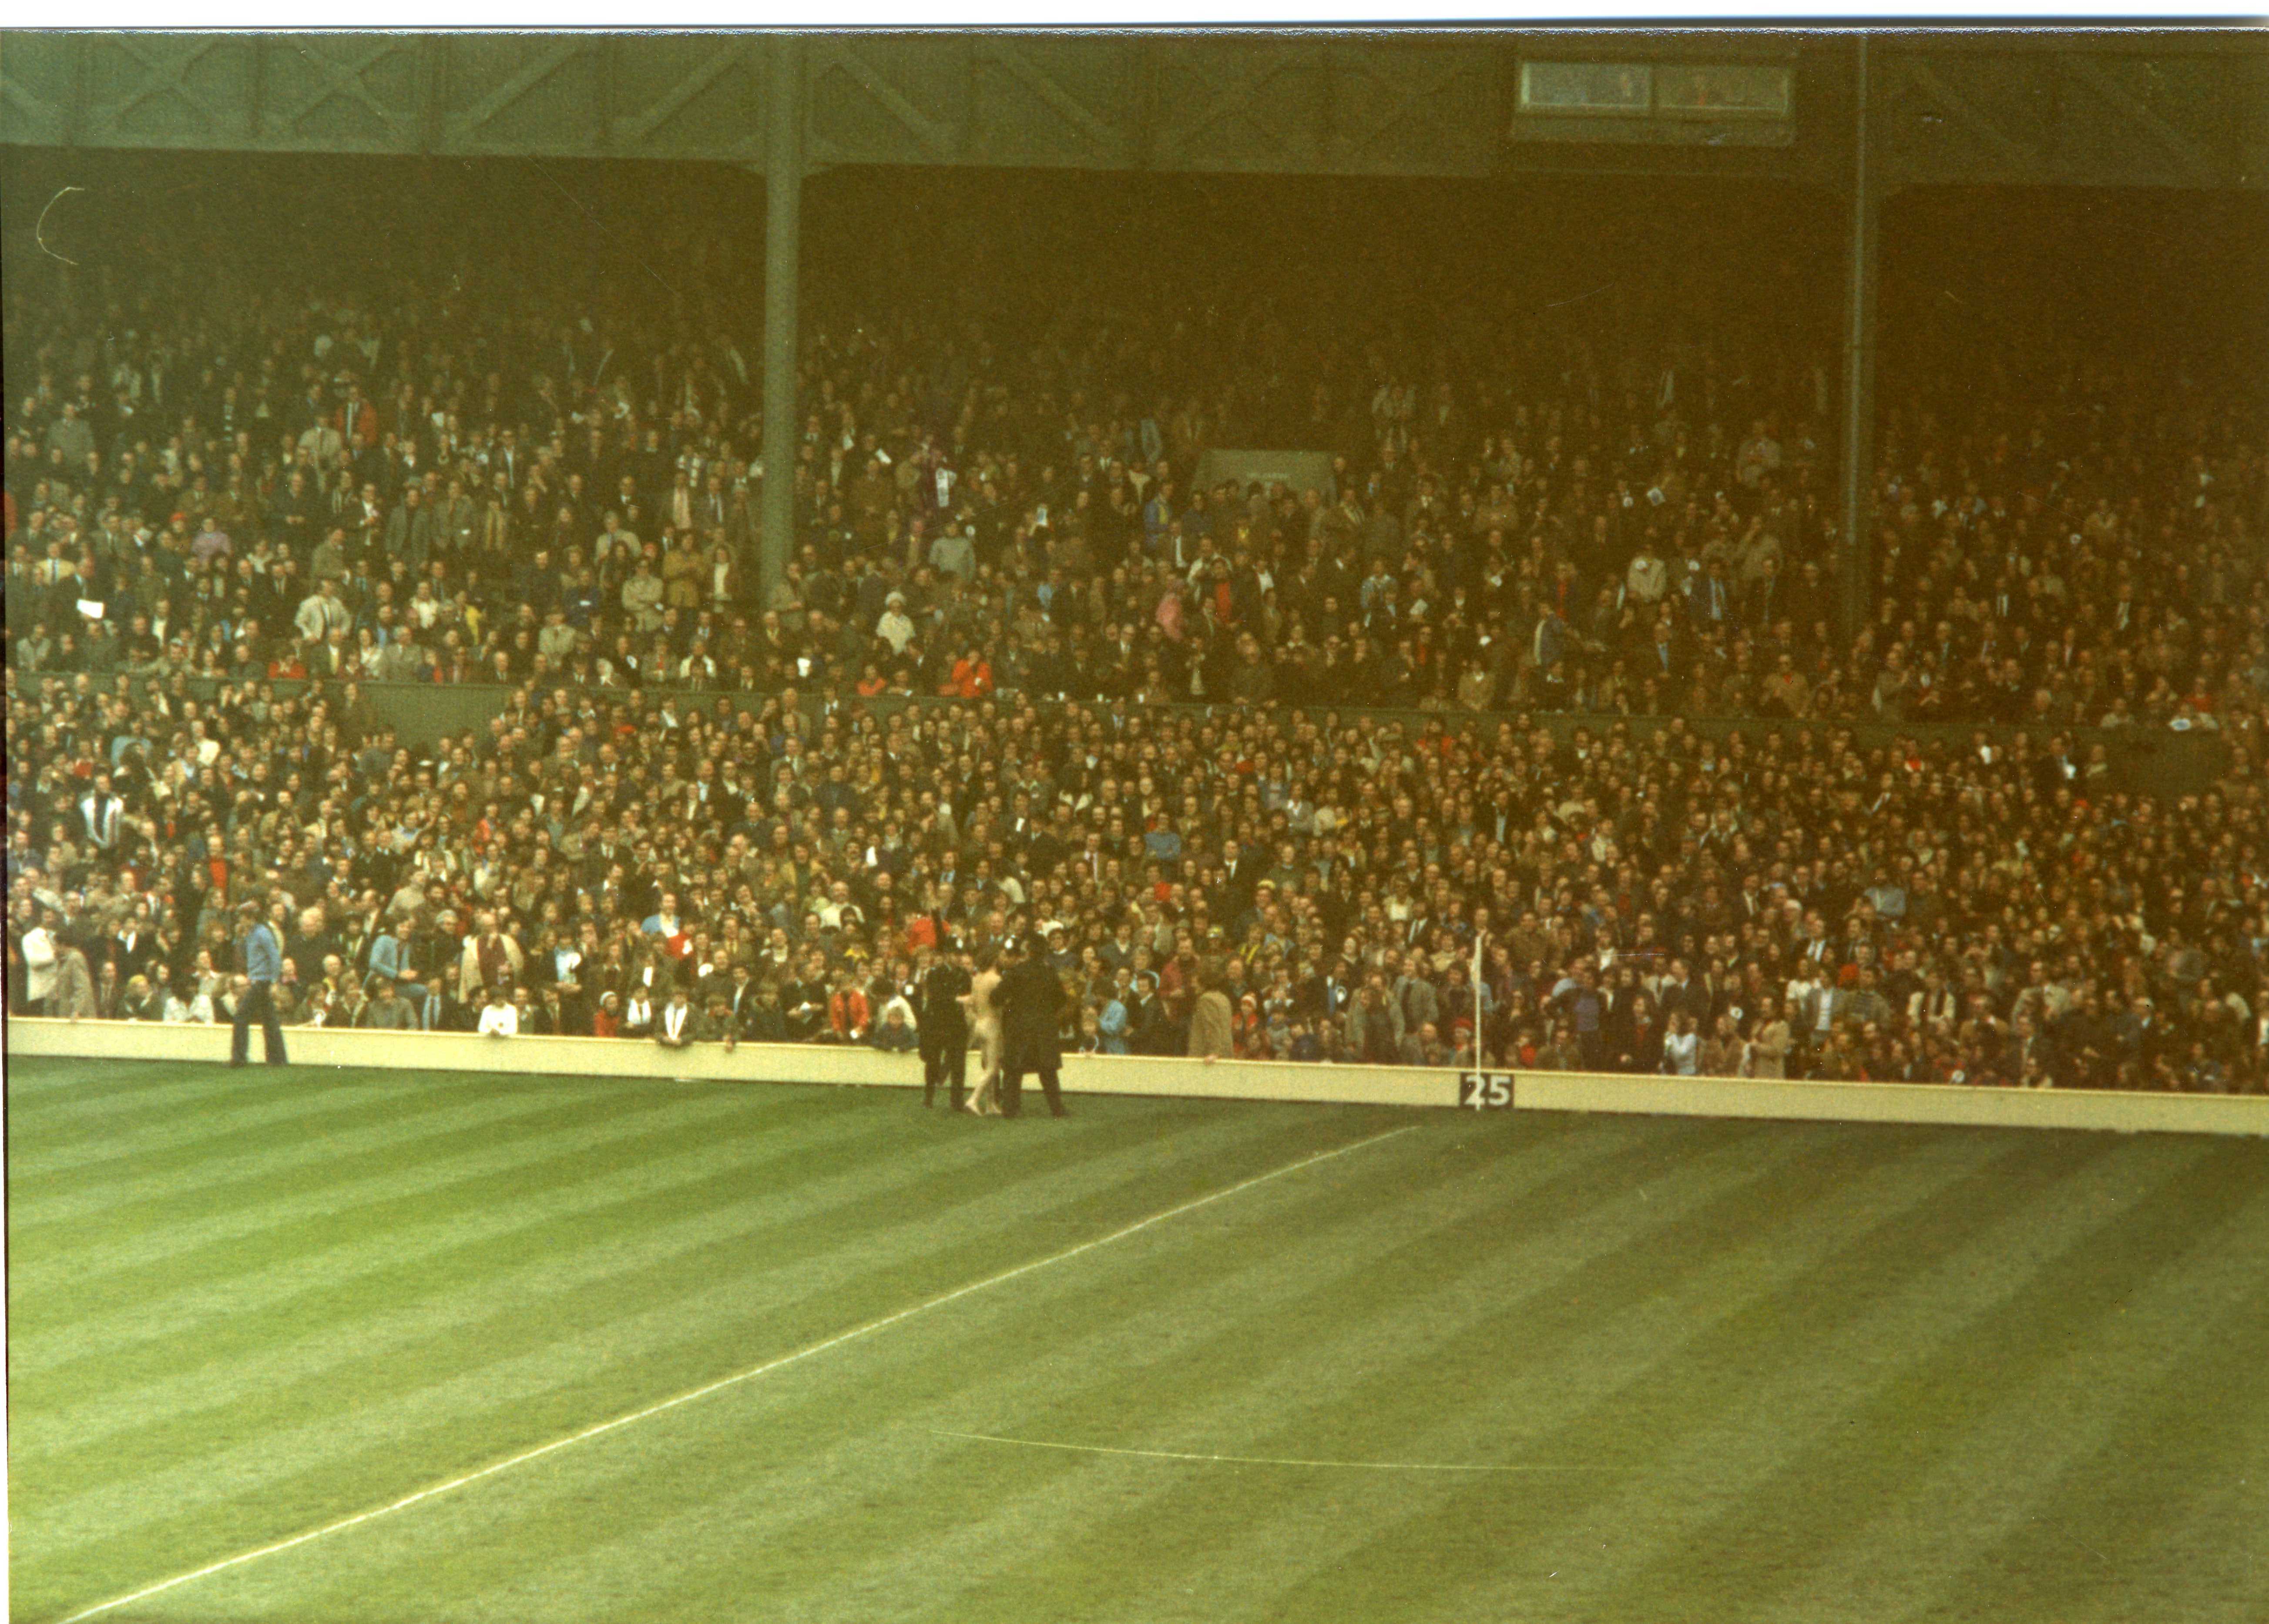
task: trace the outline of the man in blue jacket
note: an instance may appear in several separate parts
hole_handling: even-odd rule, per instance
[[[265,1059],[270,1067],[286,1064],[285,1042],[274,1000],[274,990],[281,973],[282,950],[275,932],[261,916],[258,902],[248,900],[240,905],[240,943],[249,985],[244,996],[237,1001],[230,1065],[241,1067],[248,1062],[249,1024],[255,1017],[262,1022]]]

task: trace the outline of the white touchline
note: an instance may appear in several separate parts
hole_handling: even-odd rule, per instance
[[[594,1425],[382,1505],[210,1564],[65,1616],[55,1624],[74,1624],[201,1578],[365,1524],[722,1390],[757,1378],[973,1294],[1118,1241],[1166,1221],[1278,1177],[1415,1130],[1414,1124],[1325,1151],[1253,1177],[1050,1256],[1029,1262],[890,1314],[765,1362]]]
[[[1252,1457],[1157,1451],[1083,1444],[931,1428],[927,1428],[933,1436],[1018,1446],[1106,1455],[1210,1463],[1415,1472],[1525,1473],[1615,1473],[1635,1468],[1592,1465],[1511,1465],[1393,1462]]]

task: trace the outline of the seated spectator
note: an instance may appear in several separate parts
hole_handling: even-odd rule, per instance
[[[174,978],[166,998],[161,1018],[167,1023],[192,1023],[212,1024],[216,1019],[211,995],[199,989],[199,984],[186,974]]]
[[[420,1030],[422,1023],[418,1010],[397,993],[395,981],[385,974],[373,974],[370,994],[355,1024],[369,1030],[409,1031]]]
[[[698,1024],[697,1041],[719,1043],[728,1054],[737,1046],[740,1034],[727,994],[721,991],[713,991],[708,995],[707,1007]]]
[[[165,1000],[155,993],[146,977],[137,974],[128,979],[115,1019],[158,1022],[164,1019]]]
[[[1231,1024],[1231,1051],[1238,1059],[1261,1059],[1271,1058],[1264,1022],[1260,1015],[1258,996],[1247,992],[1241,996],[1232,1012]]]
[[[699,1020],[683,985],[672,988],[662,1009],[653,1023],[652,1033],[654,1041],[666,1048],[685,1048],[700,1039]]]
[[[851,1045],[866,1041],[872,1015],[861,976],[847,968],[839,975],[835,990],[828,1000],[827,1035],[824,1040]]]
[[[873,1047],[891,1052],[912,1052],[919,1046],[919,1034],[914,1024],[909,1018],[908,1008],[903,999],[894,998],[885,1007],[883,1018],[874,1028],[868,1040]]]
[[[509,993],[502,985],[489,987],[478,1016],[477,1031],[480,1035],[499,1037],[510,1037],[517,1035],[521,1030],[518,1008]]]
[[[368,963],[373,981],[385,981],[393,988],[398,1002],[409,1008],[419,1027],[431,1030],[438,1022],[439,990],[429,982],[420,963],[430,961],[430,955],[419,951],[429,934],[421,919],[422,897],[406,916],[393,919],[371,941]]]

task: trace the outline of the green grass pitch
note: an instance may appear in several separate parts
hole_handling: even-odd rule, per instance
[[[967,1620],[971,1624],[1504,1620],[1512,1624],[2175,1624],[2269,1620],[2269,1145],[2260,1141],[1078,1098],[1067,1121],[957,1119],[899,1091],[22,1060],[7,1077],[11,1617],[43,1624],[377,1507],[918,1306],[877,1330],[360,1523],[112,1608],[115,1624]],[[941,1303],[960,1287],[1059,1259]]]

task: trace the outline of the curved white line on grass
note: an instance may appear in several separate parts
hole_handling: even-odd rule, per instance
[[[1523,1473],[1617,1473],[1636,1468],[1602,1465],[1511,1465],[1393,1462],[1249,1457],[1231,1455],[1190,1453],[1091,1445],[928,1428],[935,1436],[1095,1454],[1208,1463],[1416,1472]]]
[[[1151,1227],[1269,1181],[1415,1130],[1415,1123],[1303,1158],[1149,1216],[1109,1234],[958,1288],[774,1359],[414,1492],[397,1500],[172,1577],[63,1617],[55,1624],[76,1624],[206,1576],[360,1525],[725,1389],[762,1377],[981,1291],[1134,1235]]]

